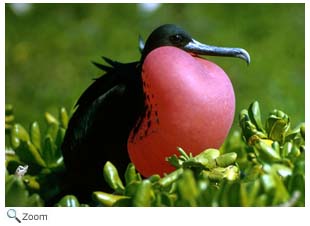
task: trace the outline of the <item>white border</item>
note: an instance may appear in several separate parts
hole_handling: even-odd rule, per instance
[[[70,225],[74,224],[103,225],[165,225],[240,225],[304,225],[307,221],[305,217],[309,212],[309,180],[308,173],[310,169],[309,164],[309,154],[306,152],[306,208],[45,208],[16,208],[18,215],[25,211],[37,214],[48,214],[48,222],[21,222],[42,225]],[[2,40],[0,46],[1,52],[0,56],[1,80],[1,103],[0,116],[3,127],[0,131],[1,136],[0,145],[2,153],[0,155],[0,192],[1,196],[0,203],[0,225],[13,225],[19,224],[13,219],[9,219],[6,215],[7,208],[4,207],[4,198],[5,194],[4,183],[4,155],[4,128],[5,78],[5,14],[4,3],[1,1],[1,14],[0,27]],[[309,76],[310,69],[309,66],[309,52],[310,54],[309,43],[310,39],[309,32],[310,3],[306,0],[288,1],[290,0],[274,1],[261,0],[251,1],[238,1],[229,0],[225,1],[176,1],[180,3],[204,3],[301,3],[305,3],[306,13],[306,75],[306,103],[310,97]],[[129,3],[151,3],[156,1],[88,1],[99,3]],[[39,2],[50,3],[51,1],[5,1],[7,3],[12,3],[16,2],[23,3],[32,3]],[[306,128],[309,129],[309,113],[308,103],[306,106]],[[306,151],[309,151],[309,133],[306,133]],[[54,3],[74,2],[81,3],[85,3],[85,1],[52,1]],[[158,1],[166,3],[175,3],[175,1]]]

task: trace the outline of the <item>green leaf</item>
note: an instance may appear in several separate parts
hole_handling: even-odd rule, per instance
[[[46,162],[47,164],[47,166],[49,166],[55,163],[57,159],[55,155],[56,150],[57,148],[54,143],[52,137],[49,135],[47,135],[44,140],[44,144],[42,152],[42,156]]]
[[[111,162],[107,161],[105,165],[104,166],[103,172],[105,180],[109,185],[112,189],[113,189],[118,193],[123,193],[125,188],[119,176],[118,172],[116,168]]]
[[[198,195],[198,190],[196,184],[196,180],[195,182],[194,176],[191,170],[185,170],[178,181],[177,182],[177,192],[179,199],[178,198],[179,203],[176,205],[184,206],[182,205],[191,206],[197,206],[196,199]]]
[[[297,191],[299,191],[301,195],[301,196],[298,201],[298,205],[301,206],[305,206],[305,175],[303,174],[298,173],[296,174],[291,175],[288,181],[288,191],[292,194]]]
[[[288,116],[283,112],[279,110],[273,110],[275,111],[271,112],[266,122],[266,130],[270,139],[277,141],[281,143],[283,142],[286,134],[290,127],[290,120]]]
[[[216,167],[216,161],[215,159],[220,156],[220,152],[219,150],[210,148],[202,152],[194,157],[194,160],[200,163],[204,166],[209,169]]]
[[[36,177],[28,175],[24,175],[26,176],[23,176],[23,180],[26,187],[29,191],[34,192],[40,192],[40,186],[39,182],[38,182]]]
[[[18,124],[14,124],[12,129],[11,140],[12,145],[13,149],[16,149],[20,145],[20,141],[27,142],[30,140],[30,137],[28,133],[24,128],[22,125]]]
[[[39,152],[33,144],[32,144],[29,139],[27,142],[21,142],[18,148],[15,149],[16,153],[19,157],[21,161],[31,166],[33,164],[35,164],[41,167],[46,167],[46,163],[45,162],[41,156]]]
[[[143,181],[135,181],[133,182],[129,183],[131,184],[126,185],[124,193],[125,196],[133,197],[136,194],[138,187],[142,182]]]
[[[181,161],[175,154],[172,156],[170,156],[166,158],[166,161],[170,163],[169,164],[178,169],[179,168],[183,167],[182,166],[183,161]]]
[[[47,112],[45,112],[45,119],[48,125],[51,124],[59,124],[58,120],[51,114]]]
[[[141,179],[137,172],[136,171],[134,164],[130,163],[129,163],[126,169],[125,173],[124,177],[125,175],[125,179],[126,185],[127,185],[133,182],[141,180]]]
[[[218,166],[222,167],[226,167],[232,164],[234,164],[237,158],[237,154],[233,152],[229,153],[227,153],[220,156],[215,159],[216,162]]]
[[[162,178],[158,181],[158,184],[163,187],[168,187],[176,181],[180,176],[183,172],[183,168],[179,168],[181,169],[178,169],[174,171]]]
[[[68,124],[69,120],[69,117],[67,112],[65,108],[63,107],[61,107],[59,111],[59,114],[60,124],[62,128],[67,129]]]
[[[240,171],[238,167],[234,165],[229,165],[231,166],[226,167],[224,175],[224,179],[225,178],[229,181],[237,181],[235,180],[239,179],[239,177]]]
[[[41,134],[38,122],[33,122],[30,126],[30,135],[31,141],[35,147],[36,147],[39,152],[41,151]]]
[[[79,207],[80,205],[79,201],[78,200],[75,196],[71,195],[67,195],[63,197],[56,205],[58,207]]]
[[[276,188],[275,193],[273,199],[272,205],[278,205],[288,201],[290,196],[288,191],[287,188],[286,188],[283,180],[275,170],[273,170],[272,173],[272,175],[274,179]]]
[[[103,206],[111,207],[111,206],[115,205],[116,202],[122,200],[127,199],[125,200],[131,199],[127,196],[115,195],[103,192],[102,192],[96,191],[98,192],[93,192],[92,197],[94,201],[102,205]]]
[[[6,175],[5,182],[5,206],[8,207],[41,207],[44,205],[43,201],[37,193],[30,195],[22,179],[23,178],[18,177],[14,175]]]
[[[267,141],[263,140],[259,140],[255,145],[256,154],[260,160],[266,163],[270,163],[275,162],[281,159],[280,154],[276,151],[278,150],[273,149],[272,146],[265,142]]]
[[[5,115],[9,115],[13,114],[13,109],[14,111],[13,105],[9,104],[5,104]]]
[[[300,132],[303,139],[305,140],[305,124],[303,123],[300,128]]]
[[[259,131],[263,132],[265,131],[261,120],[261,116],[259,104],[257,101],[254,101],[250,106],[248,112],[249,117],[251,121],[256,127]]]
[[[152,198],[154,197],[154,193],[152,189],[152,185],[150,181],[148,180],[143,180],[138,186],[135,195],[133,196],[133,200],[132,202],[134,207],[147,207],[151,206]]]
[[[58,133],[59,129],[59,124],[57,123],[50,123],[48,126],[47,132],[46,136],[47,136],[51,137],[54,142],[57,138]]]
[[[241,201],[240,205],[245,207],[256,206],[255,201],[256,203],[256,200],[261,188],[261,184],[259,180],[255,180],[250,182],[244,183],[240,183],[240,197]]]
[[[58,131],[57,136],[55,141],[55,145],[58,147],[59,153],[57,153],[57,156],[60,157],[61,153],[60,148],[62,144],[66,131],[65,129],[60,127]]]

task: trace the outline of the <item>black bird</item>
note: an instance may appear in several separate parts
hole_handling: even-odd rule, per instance
[[[159,27],[153,31],[145,43],[140,60],[132,63],[121,63],[102,57],[110,66],[94,63],[99,68],[104,71],[104,75],[96,79],[84,92],[76,103],[76,109],[71,118],[64,139],[62,146],[62,150],[68,178],[67,182],[70,186],[69,192],[74,194],[82,201],[89,200],[91,196],[91,192],[98,190],[109,191],[103,179],[103,167],[106,161],[111,161],[118,169],[121,177],[130,161],[127,149],[127,144],[130,133],[137,134],[148,109],[146,102],[146,95],[143,88],[142,67],[144,60],[151,51],[162,46],[173,46],[194,54],[198,54],[224,56],[229,56],[241,58],[249,62],[250,60],[248,53],[245,50],[237,48],[223,48],[204,45],[196,41],[180,27],[171,24],[167,24]]]

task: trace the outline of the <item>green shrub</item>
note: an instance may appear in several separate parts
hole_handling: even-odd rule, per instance
[[[121,181],[116,168],[110,161],[106,163],[103,169],[104,179],[114,191],[112,194],[101,191],[93,191],[93,203],[80,204],[76,197],[69,194],[59,200],[54,206],[66,206],[70,207],[94,205],[99,206],[305,206],[305,126],[303,122],[295,128],[291,128],[290,116],[281,111],[273,110],[263,124],[258,102],[253,102],[248,108],[241,111],[239,115],[239,121],[241,132],[237,131],[233,132],[220,149],[206,149],[196,156],[192,156],[189,150],[178,149],[180,155],[167,157],[167,161],[176,167],[175,171],[162,177],[156,175],[143,179],[132,163],[129,164],[125,173],[125,181]],[[47,128],[43,135],[37,122],[32,123],[28,131],[21,125],[14,122],[13,110],[12,106],[6,106],[6,134],[10,141],[7,145],[6,156],[6,206],[44,206],[60,194],[62,187],[61,178],[65,171],[60,148],[67,126],[69,118],[65,109],[60,108],[58,119],[50,114],[45,112]],[[16,171],[17,167],[28,165],[30,170],[20,171]]]

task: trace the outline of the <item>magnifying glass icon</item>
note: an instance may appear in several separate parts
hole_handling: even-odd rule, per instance
[[[16,216],[16,210],[14,209],[9,209],[7,212],[7,216],[10,218],[15,218],[17,222],[18,221],[20,223],[21,223],[20,218],[19,220]]]

